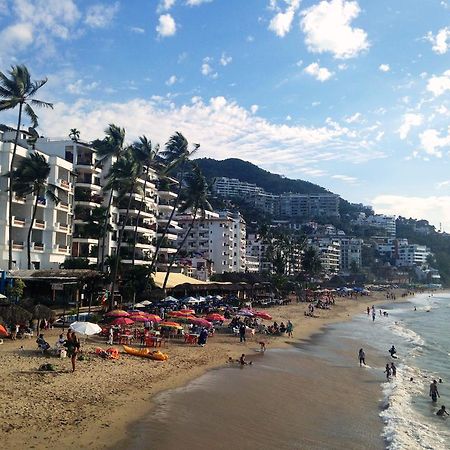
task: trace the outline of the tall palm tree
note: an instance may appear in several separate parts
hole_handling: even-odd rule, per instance
[[[96,140],[93,142],[93,146],[100,158],[101,162],[115,158],[118,158],[125,150],[124,141],[125,143],[125,129],[111,123],[105,131],[106,136],[101,140]],[[100,252],[100,256],[99,267],[102,272],[104,270],[105,256],[106,237],[108,233],[107,229],[110,225],[110,212],[113,199],[113,189],[111,189],[109,195],[107,207],[107,218],[105,224]]]
[[[9,169],[9,174],[8,187],[12,187],[12,176],[14,168],[17,147],[23,113],[28,116],[32,123],[33,128],[38,127],[38,117],[32,107],[42,107],[53,108],[52,104],[47,102],[41,101],[34,98],[38,90],[47,83],[47,78],[32,82],[30,74],[26,66],[22,65],[17,65],[12,67],[8,74],[10,78],[0,71],[0,111],[19,108],[16,131],[12,156]],[[13,190],[9,189],[8,205],[9,207],[9,240],[8,269],[12,270],[12,233],[13,229],[12,222],[12,212]]]
[[[140,137],[138,142],[133,145],[134,149],[133,153],[136,161],[139,166],[139,176],[144,176],[143,195],[139,206],[134,232],[133,240],[134,246],[133,244],[132,266],[134,266],[136,251],[136,246],[138,231],[137,231],[140,215],[146,204],[146,190],[149,179],[149,169],[152,168],[156,169],[161,167],[158,159],[159,145],[152,146],[151,141],[145,136]]]
[[[173,254],[168,266],[162,288],[164,290],[167,284],[171,269],[184,245],[193,227],[196,220],[204,221],[205,215],[205,211],[212,208],[207,198],[209,193],[209,186],[198,165],[193,164],[192,172],[189,175],[186,180],[186,186],[180,196],[180,206],[178,209],[179,214],[188,210],[192,213],[192,218],[187,230],[175,253]]]
[[[179,202],[180,197],[183,186],[183,182],[185,174],[186,165],[190,157],[197,151],[201,144],[193,144],[192,150],[189,149],[189,144],[186,138],[179,132],[175,132],[175,134],[171,136],[165,146],[164,150],[160,153],[162,161],[165,166],[165,168],[162,174],[163,176],[171,173],[178,169],[178,187],[175,199],[172,204],[173,208],[165,226],[162,235],[157,241],[156,248],[150,266],[150,274],[154,271],[159,252],[165,237],[167,234]]]
[[[34,195],[34,201],[31,222],[27,236],[27,262],[28,270],[31,270],[31,238],[39,200],[42,196],[46,196],[52,201],[57,204],[59,200],[55,193],[59,187],[55,185],[48,183],[48,178],[51,170],[50,166],[43,155],[38,153],[33,153],[21,160],[18,166],[12,173],[12,190],[22,196],[25,196],[30,194]]]
[[[125,194],[128,194],[127,209],[122,221],[118,236],[116,253],[119,257],[116,258],[112,273],[112,286],[111,291],[113,296],[114,295],[117,279],[119,264],[121,245],[123,240],[124,231],[128,221],[130,208],[140,168],[134,157],[133,151],[133,147],[128,147],[124,154],[121,155],[113,165],[108,175],[109,180],[105,188],[113,190],[118,188],[119,192],[119,198],[125,198]]]
[[[76,143],[77,142],[79,141],[80,137],[80,132],[78,129],[74,128],[71,128],[69,134],[69,138]]]

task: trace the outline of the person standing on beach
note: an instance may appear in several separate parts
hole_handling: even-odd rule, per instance
[[[246,337],[245,335],[246,331],[246,327],[244,323],[242,323],[239,328],[239,333],[240,341],[241,343],[246,341]]]
[[[287,322],[286,330],[288,337],[293,337],[293,325],[289,319]]]
[[[430,385],[430,390],[429,394],[432,399],[432,402],[437,402],[437,398],[441,396],[440,395],[438,391],[437,382],[438,381],[434,380],[433,381]]]
[[[372,311],[372,319],[374,323],[376,317],[376,313],[374,309]]]
[[[386,373],[386,378],[389,382],[391,374],[391,369],[389,365],[390,364],[386,364],[386,368],[384,372]]]
[[[367,306],[367,315],[370,316],[370,308],[371,307]]]
[[[366,365],[365,358],[365,353],[362,347],[359,351],[358,355],[360,366],[361,368],[363,363],[365,365]]]

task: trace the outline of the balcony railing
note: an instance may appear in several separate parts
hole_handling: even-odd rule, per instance
[[[13,242],[12,246],[14,250],[22,250],[24,247],[24,243],[22,242],[17,241],[13,241]]]
[[[46,223],[46,222],[41,220],[35,219],[34,226],[34,228],[41,229],[45,229]]]
[[[16,226],[21,227],[25,226],[25,218],[20,218],[13,216],[12,220],[13,226]]]
[[[60,179],[58,180],[61,187],[65,189],[71,189],[71,183],[69,181],[62,179]]]
[[[45,247],[43,243],[37,242],[33,242],[32,245],[33,250],[43,252]]]
[[[57,252],[60,253],[68,253],[69,251],[69,247],[66,245],[56,244],[55,247]]]

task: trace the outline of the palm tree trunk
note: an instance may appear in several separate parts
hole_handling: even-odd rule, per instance
[[[19,105],[19,110],[18,119],[14,144],[12,156],[9,171],[9,194],[8,198],[9,212],[9,225],[8,223],[9,230],[8,261],[8,270],[11,270],[12,268],[13,236],[12,238],[13,231],[12,216],[13,216],[12,212],[13,192],[12,186],[13,176],[13,172],[17,147],[20,130],[20,127],[22,115],[23,104],[22,101]]]
[[[176,252],[173,255],[167,269],[164,281],[162,288],[165,291],[166,287],[170,273],[172,267],[175,262],[176,258],[180,252],[183,246],[193,227],[195,220],[198,208],[196,208],[193,214],[193,217],[191,221],[188,229],[182,241],[178,247]]]
[[[157,238],[157,244],[154,255],[151,262],[149,269],[149,274],[147,278],[147,282],[151,275],[155,267],[157,258],[164,239],[168,232],[169,227],[175,213],[178,203],[182,188],[182,184],[184,176],[184,162],[183,164],[179,184],[176,197],[173,206],[173,208],[170,215],[161,237],[159,240]]]
[[[116,257],[114,266],[114,270],[112,276],[112,281],[111,290],[112,298],[114,298],[114,293],[117,282],[117,278],[119,265],[120,255],[120,250],[123,238],[124,230],[128,220],[130,207],[131,206],[132,196],[136,182],[136,178],[132,184],[128,192],[129,196],[125,217],[120,229],[117,244]],[[119,216],[120,218],[120,213]]]
[[[147,171],[144,183],[143,192],[143,197],[141,201],[140,205],[136,219],[136,223],[134,231],[133,242],[134,243],[133,248],[132,262],[132,266],[134,266],[135,262],[136,251],[137,235],[138,231],[137,233],[138,224],[141,212],[145,204],[146,198],[145,200],[146,194],[146,189],[148,177],[148,168]]]
[[[99,267],[101,272],[105,271],[104,270],[105,253],[106,237],[109,227],[110,212],[113,198],[113,189],[111,189],[106,212],[105,223],[102,237],[101,250],[101,254]]]
[[[39,189],[37,193],[36,191],[36,196],[35,201],[33,206],[33,210],[31,222],[28,232],[27,239],[27,264],[28,270],[31,270],[31,240],[32,230],[34,225],[35,217],[37,212],[37,208],[39,199]]]

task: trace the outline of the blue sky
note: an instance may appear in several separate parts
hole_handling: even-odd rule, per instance
[[[41,133],[53,137],[67,136],[69,128],[77,127],[85,139],[99,138],[110,121],[125,127],[130,141],[143,134],[162,145],[174,130],[182,131],[191,142],[201,143],[201,155],[217,158],[238,157],[278,173],[315,182],[351,201],[374,205],[377,211],[427,219],[450,232],[450,184],[449,161],[450,139],[450,0],[153,0],[0,0],[0,70],[6,71],[11,64],[26,63],[35,78],[49,77],[49,83],[41,90],[41,98],[55,103],[55,111],[40,111]],[[13,114],[0,113],[0,122],[13,123]]]

